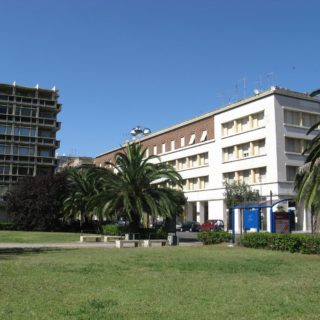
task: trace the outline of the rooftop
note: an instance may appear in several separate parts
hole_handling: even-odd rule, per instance
[[[241,106],[249,103],[266,97],[275,94],[290,97],[316,102],[320,102],[319,98],[315,97],[310,97],[309,93],[303,93],[290,90],[285,88],[281,88],[276,86],[272,86],[269,90],[258,92],[254,95],[247,98],[242,99],[238,101],[219,108],[217,108],[210,112],[192,118],[183,122],[177,124],[157,131],[138,139],[138,141],[144,141],[161,134],[163,134],[203,119],[208,118],[213,116],[224,112]],[[104,155],[121,149],[121,147],[118,147],[98,155],[96,156],[99,157]]]

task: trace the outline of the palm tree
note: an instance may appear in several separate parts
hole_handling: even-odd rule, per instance
[[[312,222],[316,212],[320,213],[320,133],[318,133],[312,140],[310,144],[306,149],[303,154],[308,154],[304,165],[300,167],[297,173],[295,181],[295,189],[297,192],[297,202],[303,202],[305,207],[306,208],[311,208]],[[320,121],[316,123],[308,130],[307,135],[314,131],[320,127]],[[309,96],[315,96],[320,94],[320,89],[311,92]]]
[[[154,217],[158,216],[167,217],[173,216],[178,212],[185,201],[182,191],[175,190],[167,185],[182,187],[182,178],[170,165],[157,161],[157,156],[150,156],[146,157],[146,149],[142,150],[141,145],[137,143],[128,144],[124,153],[117,153],[115,163],[107,162],[106,164],[111,165],[112,170],[106,170],[102,173],[100,178],[103,185],[103,191],[98,194],[95,198],[95,203],[99,205],[101,210],[104,214],[111,215],[117,213],[126,216],[130,221],[130,228],[135,231],[139,229],[140,222],[145,213]]]
[[[99,168],[82,168],[80,169],[66,169],[67,175],[68,194],[64,201],[63,205],[64,209],[64,218],[74,218],[80,216],[80,227],[82,231],[83,222],[86,221],[96,213],[97,213],[96,208],[92,204],[91,199],[99,193]]]

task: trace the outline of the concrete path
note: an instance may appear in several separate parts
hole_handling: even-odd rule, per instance
[[[70,242],[68,243],[0,243],[0,250],[3,249],[48,249],[52,248],[69,249],[94,248],[98,248],[113,249],[115,248],[115,243],[93,242],[86,242],[82,243],[78,242]],[[190,246],[200,246],[204,245],[200,242],[180,242],[179,246],[183,247]],[[157,245],[153,247],[158,247]]]

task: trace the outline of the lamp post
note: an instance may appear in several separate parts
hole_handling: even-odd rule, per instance
[[[142,138],[147,135],[151,133],[151,130],[148,128],[142,127],[138,125],[137,126],[133,128],[130,130],[130,134],[132,138],[132,140],[134,140]],[[147,220],[146,225],[147,223],[147,228],[149,228],[149,215],[147,212]]]
[[[132,139],[141,138],[151,133],[151,130],[149,128],[145,128],[138,125],[139,126],[137,126],[132,129],[131,128],[130,134],[132,137]]]

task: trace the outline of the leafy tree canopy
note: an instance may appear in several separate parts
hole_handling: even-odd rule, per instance
[[[231,183],[225,183],[225,190],[224,194],[227,207],[228,208],[234,207],[234,206],[244,202],[251,201],[258,201],[260,196],[259,191],[250,189],[250,186],[243,182],[237,182],[235,181]]]
[[[46,176],[27,177],[20,180],[6,196],[7,207],[8,213],[12,220],[15,228],[23,230],[37,230],[50,231],[55,230],[59,226],[62,215],[61,211],[63,200],[66,194],[66,174],[56,174],[58,175]]]

